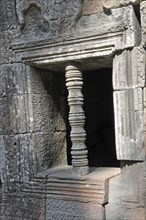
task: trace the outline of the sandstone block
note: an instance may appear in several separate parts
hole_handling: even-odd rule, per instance
[[[122,91],[114,92],[114,96],[115,116],[115,124],[116,142],[116,146],[117,158],[120,160],[144,160],[145,158],[144,145],[144,141],[143,120],[144,120],[143,116],[142,89],[138,88],[134,89],[131,89]]]
[[[31,135],[30,138],[29,152],[30,156],[30,161],[31,173],[35,176],[40,172],[45,169],[47,169],[51,167],[57,166],[62,164],[62,165],[67,163],[66,154],[66,134],[62,132],[56,132],[52,133],[36,133]]]
[[[17,182],[15,181],[23,182],[27,182],[32,179],[40,172],[45,169],[56,166],[66,164],[66,133],[60,132],[54,133],[45,133],[23,134],[4,136],[0,136],[0,151],[1,149],[0,156],[1,159],[0,164],[0,171],[3,177],[3,181],[12,182]]]
[[[22,219],[26,220],[31,219],[36,219],[41,220],[45,219],[45,201],[44,196],[37,193],[34,196],[34,193],[23,193],[23,189],[25,189],[25,187],[22,183],[21,185],[15,183],[15,184],[4,185],[4,187],[3,194],[5,199],[4,200],[2,209],[3,219],[9,219],[7,220],[15,219],[17,220]],[[34,183],[34,187],[35,189],[35,185]]]
[[[42,70],[30,67],[30,66],[25,65],[22,63],[15,63],[11,64],[8,64],[0,65],[0,97],[11,95],[20,94],[49,94],[55,96],[63,96],[65,92],[65,79],[64,74],[59,73],[52,73],[46,70]]]
[[[1,141],[0,145],[3,146],[3,152],[4,160],[2,170],[2,181],[5,182],[5,181],[10,182],[15,182],[13,181],[19,182],[20,178],[19,173],[19,141],[17,136],[2,136],[0,140]]]
[[[0,113],[1,111],[0,118],[1,123],[0,128],[0,132],[1,136],[3,134],[7,134],[11,131],[10,130],[12,131],[10,127],[10,116],[8,102],[8,100],[5,96],[4,98],[0,98]]]
[[[144,220],[145,218],[145,198],[146,194],[145,191],[145,163],[134,163],[130,162],[126,164],[125,164],[120,175],[117,177],[111,178],[109,182],[109,202],[105,207],[106,219],[111,220],[111,219],[115,220],[120,219],[127,219],[131,220],[140,219]]]
[[[4,167],[5,162],[5,158],[4,151],[5,153],[4,148],[3,137],[4,136],[0,135],[0,175],[2,178],[2,171]],[[1,178],[0,183],[0,189],[2,186],[2,181],[1,183],[2,179]],[[1,195],[0,197],[1,199]]]
[[[115,204],[109,204],[105,207],[106,219],[109,220],[118,220],[116,219],[121,220],[137,220],[137,219],[141,220],[145,220],[145,208],[138,207],[128,208],[119,206],[121,205]]]
[[[144,88],[143,93],[144,93],[143,98],[144,96],[144,139],[145,153],[145,157],[146,155],[146,88]]]
[[[142,43],[145,47],[146,45],[146,1],[142,1],[141,5],[140,5],[141,19],[142,33]]]
[[[143,0],[118,0],[120,1],[114,0],[102,0],[103,7],[106,9],[117,8],[115,7],[125,6],[131,4],[136,5],[141,4],[139,3]]]
[[[0,30],[2,31],[6,30],[10,30],[16,28],[17,22],[17,20],[15,10],[15,1],[11,0],[1,0],[0,5],[1,6],[0,9]]]
[[[80,34],[80,35],[85,32],[90,33],[98,35],[115,33],[119,32],[119,34],[124,31],[124,38],[120,40],[122,41],[121,43],[123,48],[127,48],[135,46],[139,44],[140,42],[141,37],[140,30],[140,26],[135,14],[134,10],[132,6],[127,6],[129,7],[124,7],[120,8],[112,9],[110,14],[104,13],[98,13],[94,14],[94,13],[89,16],[85,15],[80,18],[77,23],[77,27],[76,29],[78,34]],[[109,41],[109,46],[110,44],[110,39]]]
[[[33,132],[40,132],[59,131],[65,131],[66,129],[64,116],[62,116],[57,107],[55,104],[58,98],[59,97],[52,97],[49,95],[40,95],[36,94],[34,95],[29,95],[29,102],[28,100],[29,106],[30,125],[30,130]],[[62,108],[62,104],[61,102],[59,108]]]
[[[26,1],[17,0],[16,5],[16,10],[21,31],[21,38],[25,37],[28,41],[32,40],[48,38],[48,36],[53,36],[55,35],[67,33],[71,31],[76,22],[76,21],[80,15],[81,7],[81,1],[79,0],[72,0],[64,2],[65,1],[54,1],[56,0],[49,1],[45,1],[47,0],[41,1],[37,0],[32,3],[31,5],[31,1]]]
[[[12,30],[7,30],[9,31],[1,31],[0,38],[0,64],[5,64],[10,63],[13,59],[13,57],[12,50],[10,49],[12,41],[13,41],[13,38],[16,33],[16,31],[14,30],[10,31]]]
[[[145,72],[146,70],[146,53],[144,48],[142,47],[135,47],[131,50],[124,50],[121,54],[117,54],[114,59],[113,62],[113,84],[114,90],[122,90],[139,87],[143,88],[145,86],[146,82]]]
[[[0,134],[11,134],[9,133],[16,134],[34,132],[39,132],[60,131],[64,131],[66,130],[65,119],[66,121],[65,114],[65,102],[64,98],[60,97],[59,101],[57,96],[52,98],[50,95],[45,94],[47,95],[34,94],[36,95],[28,94],[30,95],[24,94],[26,95],[15,95],[7,97],[0,98],[0,107],[1,113],[0,117],[1,119]]]
[[[29,124],[28,105],[27,98],[28,98],[25,94],[24,96],[22,95],[19,96],[15,95],[17,96],[12,96],[8,97],[0,98],[0,100],[1,116],[0,114],[1,120],[0,133],[3,134],[12,134],[25,133],[29,132]]]
[[[47,219],[53,220],[55,219],[64,220],[68,220],[68,219],[72,220],[76,219],[77,220],[96,220],[96,219],[100,220],[104,220],[104,209],[101,205],[86,203],[79,202],[73,201],[69,201],[53,199],[51,199],[51,198],[47,200]]]

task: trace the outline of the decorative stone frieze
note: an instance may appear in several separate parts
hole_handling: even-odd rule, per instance
[[[134,161],[135,160],[140,161],[145,159],[144,140],[143,116],[143,98],[142,89],[140,88],[134,88],[136,89],[132,89],[114,92],[114,100],[115,122],[116,142],[116,146],[117,158],[120,160],[130,160]]]
[[[68,91],[68,104],[70,108],[69,115],[69,120],[71,128],[71,132],[70,135],[72,143],[71,156],[72,154],[72,164],[75,172],[80,175],[88,174],[89,170],[88,164],[87,153],[86,144],[85,146],[86,134],[84,127],[85,117],[83,109],[83,100],[82,89],[83,83],[82,74],[81,72],[76,65],[72,64],[68,64],[67,66],[66,64],[66,84]]]

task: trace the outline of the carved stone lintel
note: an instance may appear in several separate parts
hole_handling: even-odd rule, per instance
[[[88,174],[89,172],[88,162],[87,155],[87,150],[85,144],[86,134],[84,128],[85,117],[84,112],[82,107],[83,105],[83,96],[81,91],[82,89],[83,82],[82,78],[82,74],[74,64],[70,64],[66,65],[66,84],[68,91],[69,95],[68,96],[68,102],[70,109],[69,116],[69,120],[71,128],[71,133],[70,135],[72,143],[72,148],[71,152],[72,156],[72,163],[75,174],[76,173],[80,175]]]

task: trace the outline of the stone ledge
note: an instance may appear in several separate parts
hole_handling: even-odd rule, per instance
[[[73,169],[72,166],[61,166],[63,167],[58,167],[47,170],[39,174],[38,177],[45,177],[46,175],[47,179],[46,188],[47,198],[55,198],[68,200],[72,201],[91,202],[102,205],[108,203],[108,191],[109,179],[120,174],[120,169],[118,168],[90,168],[90,172],[88,175],[82,176],[78,176],[73,173]]]

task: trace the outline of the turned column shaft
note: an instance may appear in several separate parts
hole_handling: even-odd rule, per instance
[[[74,172],[80,175],[88,174],[89,172],[88,162],[87,153],[87,149],[85,143],[86,137],[86,133],[84,129],[85,117],[85,115],[83,109],[83,100],[82,89],[83,83],[82,74],[75,65],[71,64],[67,64],[69,65],[66,65],[66,84],[68,91],[68,104],[70,109],[69,114],[69,122],[71,127],[71,131],[70,136],[72,143],[71,153],[72,157],[72,163]]]

